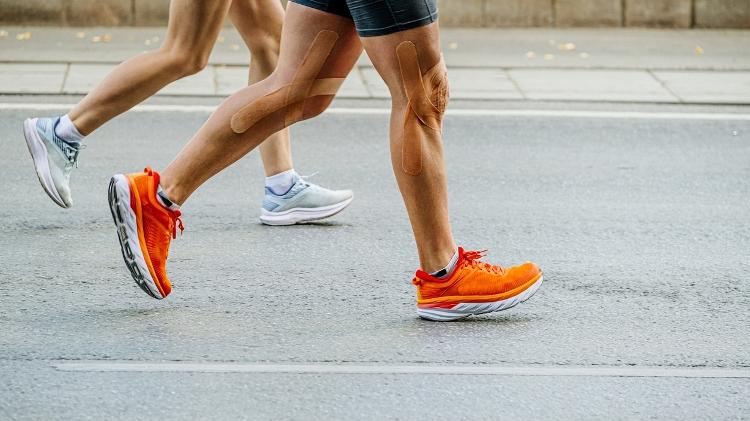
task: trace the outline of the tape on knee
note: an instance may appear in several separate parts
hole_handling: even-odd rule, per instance
[[[232,131],[239,134],[246,131],[259,121],[271,114],[285,108],[284,123],[285,127],[303,119],[305,101],[309,98],[318,96],[335,95],[345,78],[328,78],[318,79],[319,74],[338,39],[338,35],[335,31],[323,30],[318,33],[306,53],[290,84],[284,86],[264,96],[259,98],[242,108],[233,115],[230,122]]]
[[[402,143],[402,168],[405,173],[411,175],[420,175],[422,168],[424,155],[422,150],[431,142],[440,141],[442,119],[449,97],[447,70],[442,56],[440,61],[423,75],[420,67],[416,47],[411,41],[404,41],[398,45],[396,51],[403,83],[408,100],[408,104],[404,120]]]

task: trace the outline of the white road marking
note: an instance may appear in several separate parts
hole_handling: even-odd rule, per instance
[[[503,117],[534,117],[557,118],[602,119],[674,120],[718,120],[722,121],[731,120],[750,121],[750,113],[715,113],[693,112],[663,112],[617,111],[573,110],[519,109],[464,109],[456,108],[447,110],[448,116]],[[212,113],[217,106],[205,105],[151,104],[144,104],[133,107],[132,112],[169,112],[192,113]],[[65,112],[72,108],[75,104],[43,103],[0,103],[0,110],[60,111]],[[330,114],[379,115],[388,115],[391,110],[384,108],[347,108],[331,107],[325,113]]]
[[[52,361],[52,367],[62,371],[108,372],[182,372],[205,373],[279,373],[302,374],[411,374],[523,376],[645,377],[691,378],[750,378],[750,368],[658,367],[612,366],[536,366],[464,365],[414,364],[410,365],[347,364],[294,364],[248,363],[194,362],[149,362],[102,360],[91,361]]]

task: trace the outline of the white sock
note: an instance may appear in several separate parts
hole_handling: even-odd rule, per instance
[[[58,124],[54,127],[55,134],[59,137],[64,141],[68,143],[75,144],[79,144],[83,141],[84,137],[78,130],[72,122],[67,114],[60,118]]]
[[[173,211],[180,210],[180,206],[170,200],[159,184],[157,191],[157,199],[161,205]]]
[[[447,265],[443,268],[437,271],[430,274],[432,276],[438,278],[445,278],[451,275],[455,269],[458,262],[458,258],[459,256],[458,251],[456,251]]]
[[[299,177],[294,169],[291,169],[265,178],[265,186],[269,189],[276,195],[282,195],[287,192],[292,187]]]

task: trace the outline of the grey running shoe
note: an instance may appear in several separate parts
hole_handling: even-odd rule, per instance
[[[354,193],[350,190],[330,190],[309,182],[302,177],[298,177],[290,190],[281,195],[274,194],[270,189],[266,188],[261,212],[260,221],[267,225],[291,225],[324,219],[334,215],[346,208],[351,203]]]
[[[77,167],[78,157],[81,147],[74,146],[60,139],[55,133],[54,128],[60,118],[33,118],[24,120],[24,133],[28,148],[33,160],[36,173],[42,186],[47,194],[55,203],[64,208],[72,207],[72,201],[69,184],[70,174],[73,168]]]

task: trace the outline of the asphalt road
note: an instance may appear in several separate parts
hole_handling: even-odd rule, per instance
[[[325,223],[284,228],[260,226],[258,219],[263,176],[256,153],[214,178],[184,206],[185,235],[173,243],[169,268],[175,289],[167,301],[150,300],[134,283],[123,265],[106,201],[107,182],[112,173],[164,167],[208,115],[170,110],[128,113],[92,135],[73,176],[75,208],[65,211],[53,204],[39,187],[21,133],[21,120],[54,111],[0,110],[0,396],[0,419],[184,419],[189,418],[272,419],[582,419],[743,419],[750,415],[750,119],[618,118],[454,115],[447,118],[445,130],[454,230],[460,245],[489,250],[489,259],[506,265],[532,259],[545,270],[545,283],[535,298],[509,311],[444,325],[416,319],[411,275],[417,264],[407,218],[389,165],[384,113],[330,114],[294,127],[296,168],[303,173],[319,172],[313,181],[329,187],[354,189],[356,198],[349,209]],[[748,108],[705,108],[623,105],[614,111],[748,113]],[[516,103],[456,103],[454,109],[514,108]],[[338,107],[384,107],[383,102],[337,103]],[[567,109],[571,107],[528,103],[520,107]],[[47,102],[47,98],[14,98],[14,102]],[[467,374],[467,370],[486,367],[488,375]]]

